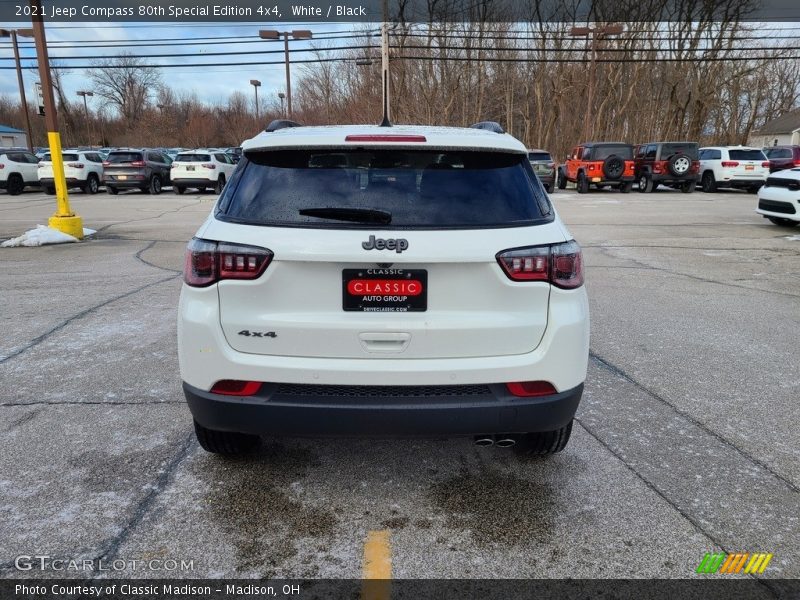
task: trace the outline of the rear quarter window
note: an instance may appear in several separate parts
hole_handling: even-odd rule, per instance
[[[391,214],[390,228],[469,228],[523,226],[553,220],[550,204],[525,155],[498,152],[385,149],[305,150],[249,151],[241,160],[221,202],[217,217],[226,220],[260,225],[331,228],[375,228],[375,223],[363,223],[302,215],[304,209],[347,209],[383,211]]]

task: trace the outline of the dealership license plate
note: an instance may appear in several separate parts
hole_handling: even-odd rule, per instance
[[[186,170],[189,171],[194,171],[195,169],[195,167],[193,166],[186,166]]]
[[[343,291],[343,310],[365,312],[423,312],[427,310],[427,271],[416,269],[367,268],[363,269],[344,269],[342,273]]]
[[[127,178],[127,176],[125,175],[119,175],[117,178],[117,179],[122,180],[126,180]]]
[[[745,169],[749,171],[754,170],[754,165],[747,165],[746,164]]]

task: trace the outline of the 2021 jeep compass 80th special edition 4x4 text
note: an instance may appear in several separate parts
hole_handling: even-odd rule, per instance
[[[178,320],[180,371],[200,444],[210,452],[237,453],[255,448],[261,435],[474,436],[476,443],[513,446],[525,453],[548,454],[565,448],[582,392],[588,361],[589,318],[580,247],[565,229],[529,164],[526,147],[492,123],[469,128],[348,126],[306,127],[283,121],[243,144],[244,154],[212,212],[188,246]]]

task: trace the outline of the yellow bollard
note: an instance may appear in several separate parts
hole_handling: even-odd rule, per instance
[[[57,207],[56,213],[48,219],[48,226],[79,239],[83,239],[83,232],[82,219],[70,211],[67,188],[65,178],[60,135],[57,131],[48,133],[48,139],[53,168],[54,182],[56,191]]]

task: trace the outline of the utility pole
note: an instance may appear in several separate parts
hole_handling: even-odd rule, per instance
[[[32,37],[34,32],[30,29],[26,29],[10,30],[0,29],[0,37],[11,37],[15,60],[21,102],[26,124],[28,141],[27,145],[30,152],[33,152],[32,137],[32,131],[30,121],[30,117],[25,92],[17,36],[28,37]]]
[[[381,126],[386,127],[391,127],[390,100],[389,71],[389,52],[388,29],[388,0],[383,0],[383,20],[381,30],[381,51],[382,73],[383,118]]]
[[[49,218],[48,226],[79,239],[83,239],[83,230],[81,218],[70,210],[69,201],[65,178],[60,137],[47,48],[41,0],[29,0],[32,11],[33,32],[35,41],[39,74],[41,80],[45,109],[45,120],[49,145],[53,166],[54,183],[56,189],[57,211]]]
[[[253,79],[251,79],[250,84],[254,87],[255,95],[255,110],[256,120],[258,121],[260,117],[259,105],[258,96],[258,89],[261,85],[261,81]]]

